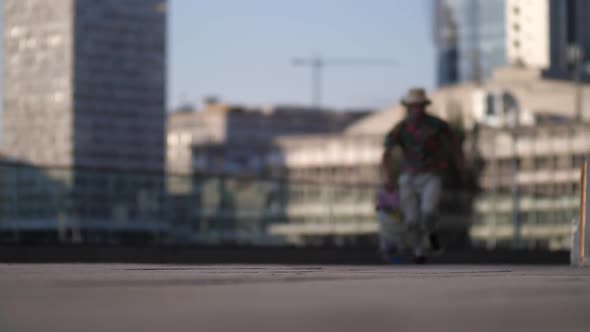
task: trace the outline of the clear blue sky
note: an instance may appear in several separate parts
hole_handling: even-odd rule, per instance
[[[363,57],[394,58],[398,64],[392,67],[348,68],[344,67],[326,68],[324,83],[324,104],[339,107],[357,107],[361,106],[382,107],[396,102],[408,86],[421,85],[429,88],[433,86],[435,77],[434,56],[428,0],[170,0],[169,45],[169,106],[175,106],[185,101],[194,102],[209,94],[217,95],[229,102],[258,104],[279,103],[292,103],[305,104],[310,102],[311,81],[309,69],[290,66],[292,56],[309,56],[315,53],[328,57]]]
[[[328,57],[361,57],[394,58],[398,64],[392,67],[349,68],[345,67],[327,68],[324,72],[324,105],[339,107],[383,107],[396,102],[408,86],[421,85],[431,88],[434,82],[434,57],[428,6],[429,0],[169,0],[169,59],[168,102],[169,109],[185,102],[197,103],[205,95],[216,95],[229,102],[255,104],[286,103],[306,104],[310,102],[311,80],[308,68],[293,67],[290,60],[295,56],[309,56],[315,53]]]

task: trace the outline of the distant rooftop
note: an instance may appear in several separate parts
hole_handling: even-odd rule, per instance
[[[173,117],[182,117],[186,114],[202,113],[258,113],[270,115],[273,114],[287,114],[314,113],[340,113],[347,114],[354,113],[358,115],[366,115],[374,112],[375,110],[366,108],[360,109],[354,109],[319,108],[302,105],[294,105],[282,104],[267,106],[261,106],[241,104],[230,104],[221,102],[216,99],[208,99],[204,108],[200,111],[194,106],[189,104],[183,105],[172,111],[169,115]]]

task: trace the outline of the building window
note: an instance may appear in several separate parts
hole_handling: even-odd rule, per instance
[[[492,95],[487,95],[486,98],[486,116],[492,116],[496,114],[495,109],[495,105],[494,96]]]
[[[519,40],[515,40],[513,43],[514,47],[518,49],[519,47],[520,49],[520,42]]]
[[[535,157],[534,162],[535,169],[549,169],[551,164],[551,160],[550,157]]]
[[[517,22],[516,24],[514,24],[513,28],[515,32],[519,32],[520,30],[520,26]]]
[[[168,145],[173,146],[177,145],[176,135],[174,134],[169,134],[167,138],[167,141]]]
[[[584,165],[586,158],[584,155],[574,155],[572,158],[572,164],[573,168],[580,168]]]

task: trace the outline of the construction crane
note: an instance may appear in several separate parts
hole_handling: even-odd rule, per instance
[[[315,108],[319,108],[321,106],[323,86],[322,85],[323,69],[327,66],[359,67],[391,66],[396,65],[395,61],[391,59],[367,58],[326,58],[319,56],[313,56],[308,58],[297,57],[292,60],[292,64],[295,66],[305,66],[311,68],[312,80],[311,88],[312,104]]]

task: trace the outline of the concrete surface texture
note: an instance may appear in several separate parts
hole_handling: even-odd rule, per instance
[[[590,269],[576,269],[567,267],[455,266],[393,267],[242,265],[163,265],[98,264],[26,265],[0,264],[0,331],[341,331],[590,331]]]

